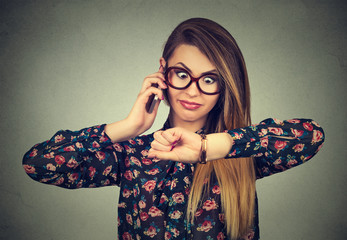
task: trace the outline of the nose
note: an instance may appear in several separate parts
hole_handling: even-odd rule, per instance
[[[192,82],[192,84],[186,89],[185,90],[188,95],[192,97],[197,96],[200,94],[200,91],[197,85],[197,82]]]

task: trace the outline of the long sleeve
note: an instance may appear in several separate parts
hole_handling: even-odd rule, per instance
[[[243,128],[236,129],[228,131],[234,140],[234,144],[227,158],[250,157],[254,157],[257,178],[261,178],[276,173],[284,171],[290,168],[301,164],[312,158],[323,146],[324,138],[324,131],[315,121],[308,119],[295,119],[282,121],[270,118],[263,121],[258,124]]]
[[[111,140],[107,136],[104,131],[104,125],[92,127],[83,129],[79,131],[60,130],[49,140],[34,146],[23,156],[23,166],[27,174],[33,179],[43,183],[55,185],[66,188],[97,187],[109,185],[119,185],[119,163],[118,159],[122,152],[120,151],[114,151]]]

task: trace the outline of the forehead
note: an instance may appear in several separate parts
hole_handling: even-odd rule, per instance
[[[170,67],[174,66],[178,66],[180,62],[184,64],[191,70],[193,74],[197,74],[197,75],[203,72],[211,71],[216,69],[214,65],[210,62],[206,55],[203,54],[197,47],[190,45],[189,45],[184,44],[180,45],[176,48],[171,56],[168,61],[168,66]]]

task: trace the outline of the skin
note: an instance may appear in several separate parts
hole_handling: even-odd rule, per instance
[[[201,136],[195,133],[204,126],[209,112],[214,106],[218,100],[219,95],[207,95],[200,92],[195,83],[183,90],[178,90],[168,87],[164,81],[163,68],[166,64],[164,59],[160,58],[160,67],[159,71],[146,77],[143,82],[142,88],[128,117],[122,120],[106,125],[105,130],[106,134],[111,138],[112,142],[120,142],[140,135],[151,127],[155,119],[160,102],[157,103],[152,113],[148,113],[145,109],[146,103],[151,95],[156,94],[161,100],[165,99],[162,90],[151,86],[153,83],[157,83],[161,89],[167,89],[170,105],[170,110],[169,117],[172,128],[154,133],[154,140],[148,153],[148,158],[156,158],[162,160],[170,160],[191,163],[196,163],[199,159],[201,148]],[[215,67],[199,49],[193,46],[187,45],[180,45],[175,50],[168,62],[168,66],[178,66],[182,67],[182,63],[190,69],[193,76],[200,76],[203,72],[215,70]],[[226,133],[207,134],[207,161],[223,158],[228,154],[233,144],[233,141],[230,135]],[[198,107],[190,107],[193,105]]]
[[[187,89],[179,90],[172,88],[168,88],[168,96],[171,108],[170,109],[169,119],[171,124],[176,127],[182,127],[194,132],[202,128],[205,124],[208,114],[218,101],[219,94],[213,95],[207,95],[199,91],[196,84],[192,83]],[[193,76],[197,77],[201,75],[201,73],[209,71],[216,72],[216,68],[208,59],[197,47],[188,45],[181,45],[177,47],[168,61],[168,67],[176,66],[185,68],[184,65],[190,69]],[[197,109],[189,109],[189,104],[185,104],[186,102],[190,103],[190,102],[199,104]],[[161,63],[164,67],[166,63],[162,57],[161,59]],[[188,105],[188,108],[184,107]]]

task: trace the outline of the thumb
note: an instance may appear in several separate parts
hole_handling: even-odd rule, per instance
[[[172,129],[168,129],[162,132],[162,134],[161,134],[163,138],[165,138],[168,142],[174,146],[177,144],[181,137],[180,138],[181,134],[177,131],[177,128],[170,128]]]
[[[174,152],[170,151],[159,151],[151,149],[150,149],[148,153],[148,157],[150,158],[154,158],[160,160],[167,160],[178,161],[178,157],[177,156]]]

